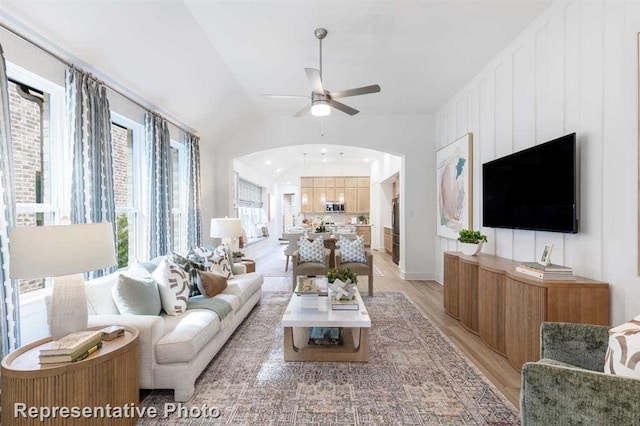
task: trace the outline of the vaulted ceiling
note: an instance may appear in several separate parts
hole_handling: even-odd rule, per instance
[[[323,81],[331,91],[378,83],[382,93],[343,99],[346,103],[360,110],[363,115],[431,114],[477,73],[549,5],[551,0],[367,0],[355,1],[333,0],[284,1],[268,0],[228,1],[184,0],[1,0],[3,19],[23,24],[35,34],[65,50],[105,76],[155,105],[162,111],[198,130],[206,141],[230,134],[250,122],[272,116],[291,116],[307,101],[262,98],[260,93],[309,94],[310,88],[303,69],[318,66],[318,42],[312,31],[318,27],[328,28],[329,34],[323,45]]]

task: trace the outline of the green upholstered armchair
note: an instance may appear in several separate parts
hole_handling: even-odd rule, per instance
[[[606,352],[608,347],[608,327],[582,324],[564,323],[543,323],[541,327],[541,360],[524,364],[522,371],[520,402],[522,425],[640,425],[640,380],[603,373]]]

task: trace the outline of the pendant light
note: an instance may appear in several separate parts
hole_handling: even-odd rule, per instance
[[[324,181],[325,175],[325,161],[326,161],[325,157],[325,153],[323,151],[322,156],[322,176]],[[326,195],[323,189],[323,191],[321,194],[321,204],[325,204],[326,202]]]
[[[303,177],[307,175],[305,175],[306,165],[306,157],[307,153],[303,153],[303,168],[302,175]],[[308,196],[306,192],[302,194],[302,200],[301,198],[302,205],[307,205],[308,203]]]
[[[340,152],[340,175],[342,178],[343,174],[343,152]],[[340,204],[344,204],[344,192],[340,192],[339,197],[339,202]]]

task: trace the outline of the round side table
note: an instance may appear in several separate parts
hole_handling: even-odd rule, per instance
[[[59,366],[47,367],[38,363],[39,350],[42,345],[53,340],[49,337],[28,344],[7,355],[1,362],[2,387],[1,416],[2,424],[11,425],[43,424],[52,425],[133,425],[137,421],[133,415],[126,417],[126,408],[133,412],[132,407],[139,404],[138,373],[138,330],[131,327],[125,327],[125,335],[110,341],[103,341],[103,347],[84,360]],[[118,417],[116,409],[120,406],[122,414]],[[60,411],[61,407],[70,411],[66,414]],[[52,412],[58,406],[55,418]],[[38,415],[35,419],[29,410]],[[91,327],[96,330],[104,327]],[[39,420],[45,416],[44,423]]]

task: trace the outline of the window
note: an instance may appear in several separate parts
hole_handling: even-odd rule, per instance
[[[64,158],[62,109],[64,98],[64,89],[12,64],[7,63],[11,133],[13,148],[12,152],[14,191],[16,206],[16,226],[35,226],[52,225],[57,223],[61,197],[62,171]],[[39,279],[37,280],[20,280],[20,294],[27,294],[44,288],[49,280]]]
[[[238,196],[239,214],[242,224],[243,231],[245,232],[247,238],[257,238],[263,236],[262,228],[267,219],[263,207],[263,187],[262,187],[240,178],[238,181]]]
[[[140,165],[143,154],[143,145],[142,140],[143,126],[111,111],[112,124],[111,129],[116,217],[116,244],[118,267],[123,269],[138,259],[142,251],[140,247],[142,228],[139,223],[140,219],[139,211],[142,199],[141,176],[141,168],[134,165]]]

